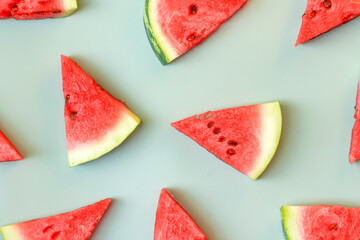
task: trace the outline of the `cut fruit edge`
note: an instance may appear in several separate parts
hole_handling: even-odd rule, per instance
[[[162,31],[160,25],[157,20],[156,16],[157,6],[158,0],[146,0],[144,10],[144,23],[146,31],[147,36],[151,46],[156,55],[162,64],[165,65],[176,59],[179,55],[166,38],[164,33]]]
[[[128,112],[122,115],[118,122],[118,124],[111,130],[101,139],[91,143],[80,146],[75,149],[69,150],[68,153],[69,166],[73,167],[86,162],[94,160],[105,154],[109,152],[121,144],[136,128],[142,120],[129,110]]]
[[[356,137],[355,131],[357,127],[358,124],[359,126],[360,116],[360,75],[359,76],[357,87],[356,101],[355,108],[355,115],[354,113],[355,122],[353,126],[352,132],[351,135],[351,141],[350,145],[349,160],[350,164],[352,164],[359,160],[356,153],[356,149],[358,148],[356,143],[355,143],[357,138]]]
[[[67,17],[71,15],[78,9],[77,0],[64,0],[64,3],[63,1],[65,11],[63,15],[61,16],[63,17]]]
[[[359,115],[360,115],[359,111],[360,109],[359,110],[360,106],[360,74],[359,74],[357,87],[356,102],[355,109],[355,113],[354,118],[357,119],[360,117]]]
[[[0,136],[10,149],[12,157],[0,160],[0,162],[4,162],[19,161],[24,159],[17,149],[15,147],[5,135],[4,133],[0,131]]]
[[[292,206],[283,206],[282,208],[281,206],[281,211],[282,223],[284,235],[287,240],[302,240],[299,227],[300,214],[299,212],[301,208],[300,207]]]
[[[256,180],[265,170],[271,161],[274,156],[278,146],[280,140],[282,128],[282,118],[281,109],[279,101],[270,103],[260,105],[262,109],[261,110],[262,126],[261,145],[261,151],[260,155],[252,172],[248,176],[254,180]]]
[[[164,218],[162,217],[167,215],[174,218],[174,214],[179,213],[183,216],[178,221],[171,221],[164,225],[167,229],[169,226],[175,229],[176,232],[183,228],[188,230],[191,234],[195,233],[204,237],[202,239],[207,240],[205,235],[195,221],[190,215],[175,198],[170,191],[165,188],[164,187],[161,191],[156,212],[155,226],[154,233],[154,240],[157,235],[159,231],[162,232],[164,226],[160,224],[162,223],[158,220]],[[179,224],[179,221],[187,222],[184,224]],[[165,206],[166,212],[162,212]],[[161,239],[165,238],[163,236]],[[185,239],[190,239],[189,237]],[[201,238],[197,238],[195,239],[199,239]]]
[[[4,239],[5,240],[22,240],[23,238],[20,234],[20,232],[16,224],[13,225],[5,226],[1,228],[0,227],[0,232]]]
[[[343,19],[343,22],[331,28],[324,31],[324,29],[321,33],[315,34],[317,35],[310,37],[312,38],[307,38],[303,39],[302,36],[303,35],[302,33],[309,31],[302,28],[306,28],[305,27],[303,19],[302,21],[297,39],[295,45],[295,47],[314,39],[322,35],[331,31],[336,28],[340,27],[342,25],[347,23],[355,18],[360,15],[360,0],[348,0],[349,4],[353,9],[352,11],[354,12],[356,8],[357,13],[356,16],[346,20],[345,22]],[[307,4],[305,12],[306,10],[307,12],[308,6]]]

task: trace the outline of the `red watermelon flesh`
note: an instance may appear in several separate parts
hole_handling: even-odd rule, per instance
[[[146,0],[144,21],[150,43],[159,59],[163,64],[167,64],[192,48],[198,45],[217,29],[221,24],[227,20],[245,4],[248,0],[219,0],[215,1],[199,0]]]
[[[69,163],[71,167],[97,158],[117,147],[137,126],[141,120],[122,102],[111,95],[99,85],[79,67],[76,63],[66,56],[62,56],[63,93],[65,100],[65,109],[64,113],[65,119],[67,144]]]
[[[271,160],[276,150],[280,138],[282,121],[279,101],[274,103],[262,104],[240,107],[208,112],[173,123],[172,126],[192,139],[220,159],[234,168],[253,179],[257,179],[265,169]]]
[[[245,4],[248,0],[230,0],[214,1],[210,2],[206,0],[197,0],[199,1],[187,0],[182,1],[174,0],[160,0],[157,4],[160,6],[157,17],[161,27],[164,31],[164,35],[168,38],[172,45],[180,55],[199,44],[204,40],[220,26],[224,22]]]
[[[290,206],[282,207],[282,213],[283,225],[286,238],[290,240],[360,240],[360,208],[347,208],[339,206],[330,206],[320,205],[318,206]]]
[[[360,116],[359,107],[360,109],[360,79],[359,81],[358,80],[357,93],[356,100],[355,113],[354,118],[358,119]],[[359,76],[359,80],[360,78]]]
[[[77,5],[76,0],[0,0],[0,19],[14,18],[18,20],[27,20],[49,18],[54,18],[65,17],[71,15],[77,9]]]
[[[303,43],[320,35],[351,20],[360,15],[360,0],[308,0],[306,10],[302,18],[302,23],[299,35],[295,46]]]
[[[58,215],[20,223],[2,227],[0,230],[3,236],[4,240],[78,240],[88,240],[111,202],[111,199],[105,199],[94,204],[78,209],[74,211]]]
[[[187,212],[183,209],[179,203],[174,200],[174,199],[166,189],[162,189],[160,196],[156,213],[156,217],[154,235],[154,240],[208,240],[204,234]]]
[[[354,117],[355,119],[355,123],[352,132],[351,144],[349,156],[349,160],[351,164],[355,162],[359,159],[360,159],[360,114],[359,110],[360,106],[360,80],[358,84],[357,96],[356,100],[355,113]]]
[[[0,162],[22,160],[23,158],[20,154],[12,144],[0,130]]]

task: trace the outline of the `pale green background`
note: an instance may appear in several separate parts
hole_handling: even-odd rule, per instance
[[[360,63],[360,18],[295,49],[294,47],[306,0],[251,0],[202,45],[166,67],[161,66],[153,53],[145,35],[142,19],[143,1],[79,0],[79,11],[67,19],[17,22],[13,20],[0,21],[0,127],[17,147],[26,159],[20,162],[0,164],[0,226],[69,211],[108,197],[114,198],[114,202],[93,235],[93,240],[143,240],[152,239],[155,212],[160,189],[167,186],[201,227],[210,240],[281,240],[282,236],[279,208],[283,205],[326,203],[360,207],[360,171],[359,164],[350,165],[347,158],[353,119],[357,79]],[[256,183],[220,161],[186,137],[171,128],[170,123],[191,115],[217,109],[265,102],[281,100],[284,123],[281,141],[275,158],[261,178]],[[127,102],[129,106],[144,121],[124,144],[100,159],[72,169],[68,168],[63,111],[64,102],[61,86],[60,54],[69,55],[107,90],[115,96]]]

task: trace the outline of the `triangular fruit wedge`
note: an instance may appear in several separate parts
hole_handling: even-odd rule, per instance
[[[204,234],[187,212],[183,209],[179,203],[175,201],[168,191],[162,188],[160,196],[156,213],[156,217],[154,235],[154,240],[208,240]]]
[[[360,240],[360,227],[359,223],[360,213],[360,208],[347,208],[339,206],[331,206],[319,205],[317,206],[285,206],[281,208],[285,239],[294,240],[320,240],[318,239],[328,240],[332,239],[337,240],[343,239],[344,240]]]
[[[29,221],[6,226],[0,228],[0,232],[5,240],[71,240],[69,239],[78,240],[88,240],[111,202],[111,199],[105,199],[94,204],[78,209],[74,211],[54,216]]]
[[[360,0],[308,0],[306,10],[302,18],[302,23],[299,35],[295,46],[299,45],[303,43],[335,28],[355,18],[360,15]]]
[[[147,35],[150,43],[156,55],[162,64],[164,65],[169,63],[178,57],[201,43],[219,27],[224,22],[240,9],[248,0],[219,0],[215,1],[201,0],[146,0],[144,12],[144,22]]]
[[[220,159],[231,166],[254,180],[260,176],[270,162],[274,155],[278,145],[281,133],[282,123],[281,111],[279,102],[232,108],[216,111],[211,111],[170,124],[175,128],[195,141],[200,145]]]
[[[31,20],[49,18],[57,18],[66,17],[70,15],[77,10],[77,0],[15,0],[0,0],[0,19],[13,18],[19,20]]]
[[[67,144],[69,163],[71,167],[93,160],[101,156],[110,151],[119,145],[131,134],[141,121],[125,104],[111,95],[99,85],[79,67],[76,63],[66,56],[62,56],[61,59],[62,64],[63,90],[65,101],[65,119]]]
[[[351,144],[349,156],[349,160],[351,164],[355,162],[359,159],[360,159],[360,77],[359,79],[357,93],[356,104],[355,109],[355,113],[354,117],[355,119],[355,123],[352,132]]]
[[[23,158],[20,154],[12,144],[0,130],[0,162],[22,160]]]

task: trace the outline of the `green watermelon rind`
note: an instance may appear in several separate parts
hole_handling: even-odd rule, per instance
[[[258,158],[255,165],[254,170],[248,175],[251,179],[255,180],[259,178],[259,177],[265,170],[270,163],[274,156],[278,146],[280,140],[282,128],[282,118],[281,109],[279,101],[277,101],[272,103],[262,104],[261,107],[262,122],[264,130],[260,139],[262,142],[262,153]]]
[[[300,233],[299,226],[299,213],[300,207],[292,206],[283,206],[282,208],[281,206],[281,211],[282,225],[285,239],[288,240],[302,240]]]
[[[171,49],[171,47],[164,36],[161,32],[160,28],[157,24],[155,10],[151,7],[157,4],[157,0],[146,0],[144,10],[144,19],[143,19],[146,32],[149,42],[153,50],[157,57],[164,66],[169,63],[173,60],[179,56],[174,49]]]
[[[67,17],[71,15],[78,9],[77,0],[64,0],[64,7],[65,11],[63,15],[61,16],[63,17]]]
[[[0,232],[4,239],[5,240],[22,240],[22,238],[19,234],[19,233],[16,228],[17,227],[13,225],[9,225],[0,228]]]
[[[118,124],[104,137],[101,140],[90,143],[69,151],[68,152],[68,156],[69,166],[72,167],[94,160],[100,157],[109,152],[121,144],[136,128],[142,120],[129,110],[124,116],[122,116],[119,120]]]

